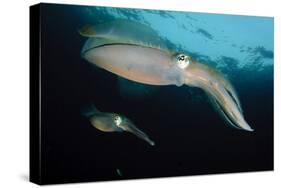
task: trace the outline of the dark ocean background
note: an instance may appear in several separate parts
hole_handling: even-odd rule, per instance
[[[42,175],[44,183],[54,183],[142,178],[252,171],[273,170],[273,164],[273,18],[194,13],[131,9],[119,9],[113,8],[44,4],[41,6],[42,72]],[[200,89],[187,87],[167,86],[160,87],[148,86],[124,80],[113,74],[94,66],[82,59],[80,53],[86,38],[79,35],[78,29],[87,24],[96,24],[111,21],[118,18],[127,19],[147,25],[156,30],[168,47],[180,52],[188,53],[194,58],[203,63],[209,64],[224,73],[232,83],[236,89],[240,99],[246,120],[255,131],[249,132],[233,128],[227,125],[210,104],[204,92]],[[130,133],[104,133],[94,128],[87,119],[81,115],[81,109],[90,104],[95,104],[98,109],[105,112],[113,112],[122,114],[129,118],[157,144],[153,147]]]

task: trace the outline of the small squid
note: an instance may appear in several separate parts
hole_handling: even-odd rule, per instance
[[[150,144],[152,146],[156,145],[155,144],[145,133],[136,127],[132,121],[125,117],[125,116],[114,113],[102,112],[98,110],[93,106],[92,106],[90,111],[88,111],[85,113],[83,113],[89,120],[92,126],[93,126],[97,129],[104,132],[122,132],[124,131],[129,132],[144,140]]]

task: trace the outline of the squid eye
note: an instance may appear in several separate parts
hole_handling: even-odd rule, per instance
[[[185,56],[184,55],[180,55],[178,58],[179,61],[184,61],[185,60]]]
[[[189,65],[190,61],[189,56],[188,56],[184,54],[180,54],[178,55],[177,55],[176,59],[177,63],[176,61],[178,67],[182,69],[184,69]]]
[[[117,115],[117,116],[114,117],[114,122],[116,126],[119,126],[120,125],[122,121],[121,117]]]

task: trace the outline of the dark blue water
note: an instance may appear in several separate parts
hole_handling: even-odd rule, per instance
[[[45,183],[53,183],[159,177],[250,171],[273,170],[273,22],[272,18],[160,11],[76,6],[50,5],[46,4],[42,6],[42,127],[43,177]],[[93,66],[81,58],[80,51],[86,39],[78,34],[78,29],[87,23],[96,24],[113,20],[117,18],[122,18],[146,24],[156,30],[169,48],[190,54],[199,61],[210,65],[224,73],[233,84],[237,91],[244,111],[245,118],[255,131],[248,132],[230,127],[221,118],[211,106],[204,92],[197,88],[169,86],[158,87],[146,86],[120,80],[116,75]],[[94,104],[102,111],[119,113],[127,116],[157,144],[153,147],[129,133],[105,133],[93,128],[88,120],[81,115],[81,109],[88,104]]]

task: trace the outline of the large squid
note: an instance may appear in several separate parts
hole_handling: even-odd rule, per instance
[[[195,61],[190,55],[169,50],[161,40],[158,34],[149,27],[142,24],[124,20],[117,20],[95,26],[87,25],[81,28],[79,32],[82,36],[89,37],[84,46],[81,53],[82,57],[91,63],[99,67],[117,75],[136,82],[153,85],[172,85],[181,86],[186,85],[203,89],[210,98],[212,102],[217,109],[228,123],[234,127],[248,131],[254,131],[245,120],[239,99],[231,83],[220,73],[213,68],[205,64]]]

